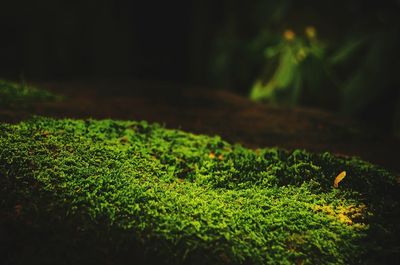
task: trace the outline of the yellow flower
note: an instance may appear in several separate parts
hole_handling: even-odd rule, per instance
[[[285,40],[290,41],[294,40],[295,36],[295,34],[292,30],[288,29],[284,31],[283,35],[284,39],[287,39]]]
[[[316,31],[315,27],[311,26],[309,26],[305,28],[305,30],[306,36],[310,39],[314,39],[316,36]]]

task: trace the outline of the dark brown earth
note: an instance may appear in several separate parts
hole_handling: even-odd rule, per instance
[[[349,156],[357,156],[363,159],[382,166],[396,173],[400,172],[400,157],[397,152],[400,148],[400,139],[380,133],[378,128],[370,128],[334,114],[313,109],[281,107],[252,102],[245,97],[223,90],[214,90],[202,88],[190,88],[183,86],[148,82],[105,80],[101,81],[57,82],[38,83],[35,85],[65,96],[64,101],[36,104],[28,110],[0,110],[0,121],[14,122],[25,119],[34,114],[61,118],[65,117],[76,118],[93,118],[98,119],[109,118],[125,120],[144,120],[163,124],[169,128],[177,128],[192,132],[213,135],[219,135],[230,142],[236,142],[252,148],[259,148],[276,146],[287,149],[300,148],[315,152],[329,151],[338,155]]]

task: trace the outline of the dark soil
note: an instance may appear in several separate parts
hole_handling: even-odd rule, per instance
[[[300,148],[315,152],[329,151],[337,155],[350,156],[356,156],[398,173],[400,169],[399,157],[397,153],[400,148],[400,139],[380,133],[378,128],[372,128],[344,118],[334,114],[313,109],[281,107],[252,102],[245,97],[225,90],[215,90],[162,83],[127,81],[104,80],[99,81],[59,82],[36,83],[35,85],[65,96],[65,101],[35,104],[28,109],[14,110],[0,110],[0,121],[15,122],[29,117],[33,114],[53,117],[88,118],[102,119],[107,118],[126,120],[143,120],[164,124],[169,128],[180,128],[186,131],[212,135],[219,135],[227,141],[240,143],[248,147],[259,148],[276,146],[288,149]]]

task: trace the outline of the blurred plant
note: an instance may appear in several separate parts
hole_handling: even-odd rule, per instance
[[[400,52],[400,22],[399,18],[400,2],[393,0],[383,2],[347,1],[323,2],[310,5],[308,1],[259,1],[252,2],[247,10],[248,16],[244,15],[244,6],[238,5],[236,13],[232,11],[235,23],[226,23],[217,40],[217,50],[212,68],[216,81],[216,85],[238,89],[251,88],[250,97],[254,100],[272,102],[291,105],[304,105],[337,111],[347,116],[353,116],[367,121],[385,130],[400,133],[400,78],[397,72],[400,68],[400,64],[397,59]],[[316,26],[304,27],[311,24]]]
[[[346,115],[356,116],[363,119],[375,122],[384,129],[392,130],[395,134],[400,135],[400,100],[399,87],[400,81],[396,71],[399,67],[399,63],[392,57],[399,53],[400,41],[397,34],[397,28],[378,28],[366,33],[350,34],[338,45],[331,45],[330,49],[317,39],[317,33],[315,27],[305,27],[305,36],[298,36],[291,30],[284,31],[280,41],[277,45],[265,48],[266,65],[271,65],[276,60],[277,65],[272,74],[267,71],[256,80],[251,90],[250,98],[257,101],[265,101],[293,105],[308,105],[321,107],[338,111]]]
[[[251,91],[250,99],[257,100],[270,100],[276,102],[294,104],[299,103],[301,92],[305,85],[313,87],[315,83],[319,83],[320,75],[315,75],[315,71],[308,71],[309,67],[316,69],[320,68],[323,64],[325,53],[325,47],[317,38],[316,28],[312,26],[305,27],[305,37],[297,37],[293,30],[289,29],[284,31],[280,42],[275,46],[267,47],[264,53],[267,60],[277,60],[278,62],[276,69],[270,78],[263,76],[257,79]]]

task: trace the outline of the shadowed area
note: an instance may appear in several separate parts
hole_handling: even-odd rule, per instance
[[[38,83],[37,85],[55,93],[66,96],[61,101],[37,103],[32,105],[29,109],[0,110],[0,117],[5,121],[17,121],[28,117],[33,114],[55,117],[86,118],[108,118],[128,120],[143,120],[164,124],[170,128],[181,128],[188,131],[213,135],[217,134],[231,142],[237,142],[252,148],[277,146],[288,149],[303,148],[311,151],[320,152],[328,151],[339,155],[350,156],[358,156],[365,160],[384,166],[396,172],[400,172],[400,163],[398,163],[397,151],[400,147],[400,140],[391,136],[383,134],[376,128],[368,127],[344,117],[315,109],[296,107],[281,107],[268,104],[255,103],[244,97],[226,90],[213,90],[200,87],[191,87],[166,83],[126,80],[112,80],[92,81],[79,81]]]

